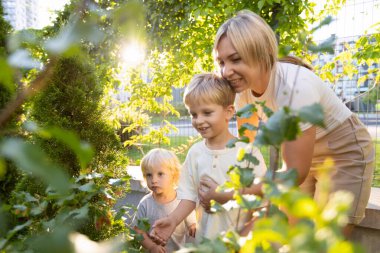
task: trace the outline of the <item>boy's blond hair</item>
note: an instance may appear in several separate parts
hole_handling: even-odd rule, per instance
[[[174,183],[178,185],[179,176],[181,165],[178,158],[174,153],[174,152],[161,148],[155,148],[151,150],[142,158],[140,165],[145,180],[146,178],[146,172],[156,166],[162,166],[168,168],[172,173],[174,179]]]
[[[278,48],[275,34],[269,25],[258,15],[248,10],[244,10],[237,13],[237,15],[231,18],[221,25],[216,35],[214,43],[214,54],[215,52],[220,40],[226,35],[238,53],[243,60],[243,61],[255,66],[258,66],[265,71],[271,71],[277,61]]]
[[[212,73],[206,73],[202,74],[198,74],[194,76],[186,88],[184,93],[183,100],[184,104],[187,106],[191,103],[195,103],[199,102],[204,103],[211,103],[220,105],[226,107],[234,104],[235,96],[236,94],[233,90],[228,81],[217,75]]]

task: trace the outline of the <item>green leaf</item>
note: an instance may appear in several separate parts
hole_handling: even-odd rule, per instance
[[[10,67],[5,59],[1,58],[0,59],[0,70],[1,68],[0,75],[0,85],[3,85],[8,91],[12,93],[14,92],[16,87],[15,86],[13,83],[13,76],[14,72],[12,68]]]
[[[239,252],[240,248],[239,241],[240,236],[234,231],[228,230],[224,235],[223,240],[228,246],[228,248],[233,250],[233,252]]]
[[[130,178],[128,177],[123,177],[125,178],[109,179],[108,183],[113,186],[119,186],[124,185],[128,182]]]
[[[275,178],[276,182],[280,185],[286,186],[288,188],[295,186],[297,181],[298,174],[296,169],[289,169],[285,171],[277,171],[275,174]]]
[[[253,104],[247,104],[247,105],[240,109],[236,112],[236,115],[241,118],[249,118],[254,114],[252,113],[257,112],[257,107]]]
[[[96,186],[94,182],[90,182],[88,183],[87,183],[79,187],[78,189],[83,192],[94,192],[96,190]]]
[[[326,25],[328,25],[333,21],[333,17],[332,16],[328,16],[326,17],[315,27],[311,30],[312,33]]]
[[[131,210],[133,210],[133,207],[127,206],[121,206],[117,211],[117,212],[114,218],[116,220],[122,219],[123,216]]]
[[[254,165],[259,165],[259,160],[254,156],[250,153],[245,153],[244,158],[244,160],[251,162]]]
[[[280,197],[282,193],[281,192],[278,188],[276,184],[272,181],[266,181],[263,185],[263,192],[266,197],[271,198],[276,198]]]
[[[231,148],[235,147],[235,144],[240,140],[237,138],[232,138],[234,139],[230,139],[227,143],[226,146],[227,148]]]
[[[90,144],[79,139],[78,135],[74,132],[57,127],[50,127],[42,128],[38,127],[35,123],[31,122],[24,123],[24,125],[27,130],[37,133],[41,137],[46,139],[53,138],[57,139],[57,140],[66,145],[72,150],[73,150],[79,161],[81,168],[86,168],[87,164],[90,162],[94,155],[94,151]]]
[[[148,232],[150,230],[150,226],[151,226],[149,222],[148,218],[141,218],[143,219],[139,219],[137,225],[138,228],[143,231]]]
[[[28,209],[27,206],[18,204],[19,205],[14,205],[13,208],[17,210],[24,211]]]
[[[265,0],[260,0],[258,3],[258,8],[260,11],[263,7],[265,3]]]
[[[214,213],[219,212],[225,211],[227,210],[223,207],[224,206],[214,200],[211,200],[210,202],[211,206],[210,211]]]
[[[334,54],[334,46],[336,41],[336,37],[334,34],[327,39],[318,45],[313,45],[311,44],[307,45],[308,50],[309,50],[314,53],[322,52],[326,52],[332,54]]]
[[[242,187],[246,187],[250,186],[253,182],[254,176],[253,170],[250,168],[240,168],[238,169],[238,173],[240,176],[240,182],[242,186]]]
[[[302,122],[308,122],[314,125],[320,126],[321,127],[325,127],[324,120],[324,114],[323,109],[321,105],[317,103],[316,103],[309,106],[302,107],[299,111],[299,116]]]
[[[8,159],[12,160],[19,168],[40,178],[47,183],[61,192],[65,192],[68,191],[70,185],[70,181],[64,170],[50,161],[47,156],[38,145],[34,144],[27,143],[22,140],[18,138],[9,138],[0,143],[0,154]]]
[[[32,224],[32,220],[30,220],[20,225],[14,227],[12,230],[8,231],[7,236],[8,241],[11,238],[18,232],[31,225]]]
[[[86,205],[85,205],[79,209],[74,210],[68,213],[68,216],[75,219],[86,219],[88,216],[89,211],[89,207],[87,203]]]
[[[239,136],[243,136],[245,131],[247,130],[254,131],[252,130],[256,130],[259,129],[255,126],[249,123],[245,123],[241,125],[238,130]]]
[[[261,198],[254,195],[250,195],[250,194],[243,195],[237,194],[235,197],[236,200],[239,205],[240,206],[245,209],[252,210],[257,208],[261,206],[262,205],[262,201]]]
[[[42,203],[37,206],[33,208],[32,208],[30,213],[35,216],[42,214],[46,209],[47,208],[48,202],[47,201],[43,201]]]
[[[259,146],[268,145],[278,146],[285,141],[290,141],[296,139],[297,135],[301,132],[298,124],[300,119],[291,113],[293,112],[287,107],[283,107],[272,115],[265,124],[261,125],[255,140],[255,145]]]
[[[39,200],[34,197],[28,192],[23,192],[24,194],[24,198],[26,202],[39,202],[37,201]]]

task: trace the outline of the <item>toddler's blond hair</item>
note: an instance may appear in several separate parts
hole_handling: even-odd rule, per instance
[[[151,150],[142,158],[140,165],[145,180],[146,178],[146,173],[150,170],[156,166],[162,166],[168,168],[172,173],[174,179],[174,183],[177,185],[178,184],[179,176],[181,165],[177,156],[173,152],[166,149],[160,148],[155,148]]]

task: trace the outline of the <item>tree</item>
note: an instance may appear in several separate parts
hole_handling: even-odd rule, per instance
[[[18,76],[17,82],[24,82],[15,95],[4,103],[0,115],[0,128],[2,132],[0,143],[0,166],[2,171],[5,163],[12,163],[23,176],[14,192],[5,194],[10,203],[1,201],[0,224],[5,224],[7,214],[16,217],[15,223],[2,227],[0,238],[0,249],[8,251],[23,251],[33,249],[39,252],[56,252],[61,249],[59,245],[64,243],[66,253],[73,249],[68,236],[75,231],[79,231],[94,240],[102,240],[125,231],[120,214],[116,214],[112,208],[116,198],[116,191],[123,192],[128,189],[128,178],[125,174],[126,158],[114,130],[110,125],[109,114],[104,111],[108,103],[104,103],[108,86],[101,82],[107,79],[114,80],[106,65],[98,68],[90,62],[95,61],[98,65],[110,63],[112,59],[112,50],[106,46],[106,33],[116,37],[126,18],[128,22],[134,23],[132,15],[122,15],[122,8],[126,8],[138,15],[137,5],[127,7],[123,4],[108,3],[107,11],[102,9],[102,4],[95,5],[90,1],[76,1],[71,10],[64,13],[63,17],[67,16],[66,21],[50,30],[39,31],[29,30],[12,34],[9,39],[15,42],[8,58],[19,56],[12,66],[2,57],[5,69],[18,69],[22,75]],[[13,115],[22,107],[25,111],[23,117],[17,118],[17,126],[13,126],[9,129],[23,133],[19,137],[7,136],[4,131],[12,120]],[[0,80],[13,79],[13,71],[6,71]],[[53,241],[56,235],[59,239],[56,245],[45,240]],[[43,69],[37,68],[43,63]],[[105,22],[109,29],[104,29]]]
[[[146,129],[150,129],[144,136],[136,135],[125,144],[131,145],[136,142],[162,143],[169,142],[164,134],[174,129],[166,119],[168,115],[180,116],[170,103],[173,98],[171,92],[172,87],[183,87],[190,79],[193,74],[205,71],[211,71],[215,70],[214,60],[212,54],[213,40],[217,30],[220,25],[239,10],[248,9],[260,14],[273,28],[278,35],[279,41],[280,55],[286,55],[291,52],[311,62],[312,58],[308,52],[309,47],[318,51],[329,49],[332,42],[331,39],[323,45],[316,45],[313,41],[309,27],[313,23],[323,21],[329,13],[325,10],[336,10],[345,0],[327,1],[324,10],[316,14],[312,8],[316,5],[311,1],[288,1],[282,0],[253,2],[249,1],[187,1],[178,0],[174,1],[143,1],[146,9],[146,23],[147,41],[146,45],[147,59],[146,65],[135,69],[135,73],[131,75],[129,90],[132,96],[127,104],[128,111],[140,111],[138,115],[131,113],[132,117],[136,119],[127,130],[131,130],[140,124]],[[157,133],[156,129],[150,128],[149,114],[153,113],[162,115],[161,132]],[[149,73],[148,82],[140,78]],[[333,5],[337,8],[328,8]],[[153,99],[157,96],[161,99]]]

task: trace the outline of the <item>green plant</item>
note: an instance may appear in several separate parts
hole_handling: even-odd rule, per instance
[[[116,34],[123,29],[124,7],[133,12],[135,16],[140,13],[136,3],[127,4],[101,3],[97,5],[90,1],[75,1],[62,16],[64,21],[49,31],[22,31],[11,35],[10,56],[1,54],[0,61],[3,70],[0,76],[1,89],[9,90],[12,97],[1,93],[7,99],[1,100],[0,127],[0,168],[4,190],[11,188],[5,187],[13,176],[12,165],[21,178],[13,192],[4,193],[6,201],[0,200],[0,251],[15,252],[25,251],[34,252],[75,252],[74,246],[83,238],[100,241],[124,233],[128,241],[117,240],[114,246],[129,248],[129,242],[133,237],[125,227],[120,214],[116,214],[112,208],[118,197],[128,190],[129,177],[124,174],[127,160],[121,152],[121,146],[108,120],[110,116],[105,110],[107,103],[105,97],[112,74],[105,71],[115,58],[109,50],[106,38],[117,38]],[[130,13],[125,23],[130,23],[134,16]],[[86,62],[96,61],[100,66]],[[22,83],[17,89],[10,89]],[[16,57],[17,61],[11,61],[12,57]],[[106,85],[98,80],[107,81]],[[25,113],[19,116],[18,111]],[[109,29],[104,29],[105,23]]]
[[[262,181],[263,197],[242,194],[240,189],[251,186],[255,180],[255,176],[250,168],[250,163],[256,164],[258,160],[251,153],[250,145],[265,146],[270,146],[279,152],[279,147],[283,142],[294,140],[300,132],[299,122],[308,122],[316,125],[323,126],[323,112],[318,103],[295,111],[286,106],[273,113],[268,108],[264,109],[268,117],[268,121],[259,125],[259,128],[249,124],[242,125],[239,131],[247,129],[258,130],[254,143],[249,143],[248,139],[244,137],[233,140],[227,145],[232,146],[237,142],[247,143],[247,148],[241,149],[237,155],[237,161],[247,161],[248,167],[232,166],[229,173],[231,180],[220,187],[220,190],[231,190],[235,192],[234,199],[241,209],[255,212],[256,221],[252,230],[247,237],[241,237],[232,230],[214,240],[204,240],[200,245],[187,248],[191,252],[204,252],[207,248],[211,252],[342,252],[358,252],[362,251],[361,247],[346,241],[341,232],[341,228],[346,225],[348,220],[346,214],[350,207],[350,201],[352,197],[349,193],[338,192],[328,199],[328,182],[325,186],[317,201],[300,191],[296,186],[297,170],[279,171],[278,163],[274,163]],[[257,111],[257,105],[250,104],[240,110],[237,116],[248,117]],[[324,181],[328,181],[327,171],[333,165],[331,161],[327,161],[318,169],[324,177]],[[224,207],[214,201],[212,209],[216,212]],[[289,215],[297,219],[297,224],[291,224],[288,219]]]

